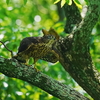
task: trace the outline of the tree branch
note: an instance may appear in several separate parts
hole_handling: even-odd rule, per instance
[[[74,27],[81,22],[82,19],[79,11],[76,5],[73,0],[72,1],[72,5],[69,5],[65,4],[64,7],[65,14],[67,21],[66,19],[66,23],[64,31],[67,33],[71,33]]]
[[[72,34],[71,34],[67,37],[61,41],[59,42],[58,49],[60,51],[61,55],[60,62],[63,66],[78,83],[83,89],[87,91],[87,93],[91,95],[95,100],[99,100],[100,98],[100,73],[95,69],[93,64],[92,61],[91,56],[89,52],[89,43],[91,35],[91,32],[94,26],[98,20],[100,13],[100,0],[89,0],[89,4],[88,9],[84,18],[79,24],[75,30],[73,30]],[[77,15],[75,19],[78,19]]]
[[[42,89],[56,97],[62,100],[76,100],[74,99],[79,100],[89,100],[89,99],[85,97],[73,89],[68,86],[61,83],[53,79],[39,71],[37,71],[37,70],[33,68],[17,62],[16,60],[12,59],[7,59],[0,57],[0,72],[10,77],[18,78],[19,79],[26,81]]]

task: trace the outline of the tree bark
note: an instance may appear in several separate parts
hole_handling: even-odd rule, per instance
[[[75,3],[73,2],[75,1],[72,1],[72,5],[70,6],[71,5],[66,5],[63,7],[64,9],[65,14],[66,18],[66,23],[64,31],[69,34],[70,33],[71,33],[74,27],[81,22],[82,19],[79,11]]]
[[[70,73],[70,74],[83,89],[89,94],[91,94],[89,95],[95,99],[93,100],[99,100],[100,98],[100,74],[95,68],[92,62],[91,56],[89,52],[89,47],[90,47],[89,43],[91,35],[91,32],[94,26],[98,20],[98,19],[100,15],[100,1],[98,0],[89,0],[89,5],[88,5],[86,14],[84,18],[76,27],[71,33],[69,36],[63,39],[59,42],[58,49],[60,52],[61,57],[60,59],[60,63],[62,64],[66,71]],[[77,18],[78,20],[78,16],[74,16],[76,20]],[[65,13],[67,13],[66,11],[67,7],[65,7]],[[70,23],[74,23],[74,19],[73,21]],[[74,8],[73,11],[74,12],[75,12]],[[70,17],[72,17],[71,15]],[[67,28],[66,26],[65,28]],[[70,16],[70,13],[69,14]]]
[[[20,63],[14,59],[7,59],[0,57],[0,72],[8,76],[9,77],[17,78],[30,83],[33,85],[34,85],[42,89],[43,90],[44,90],[50,94],[51,94],[56,97],[62,100],[89,100],[89,99],[85,97],[73,89],[68,86],[61,83],[55,80],[39,71],[38,72],[35,68],[28,66],[25,65]]]

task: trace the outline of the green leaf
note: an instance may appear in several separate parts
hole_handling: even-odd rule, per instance
[[[61,7],[63,7],[66,2],[67,1],[63,0],[61,2]]]
[[[85,0],[86,4],[88,5],[89,4],[88,0]]]
[[[70,5],[72,4],[72,0],[66,0],[66,2],[69,6]]]
[[[78,1],[80,0],[74,0],[74,1],[78,8],[82,9],[82,6],[80,2]]]
[[[61,0],[57,0],[53,3],[55,4],[59,2]]]
[[[10,0],[6,0],[7,5],[8,5]]]
[[[72,4],[72,0],[61,0],[61,6],[62,8],[66,2],[69,6],[70,5]],[[59,2],[60,0],[57,0],[53,3],[55,4]]]
[[[75,2],[79,4],[81,3],[77,0],[74,0],[74,2]]]
[[[24,4],[28,3],[27,2],[27,0],[24,0]]]

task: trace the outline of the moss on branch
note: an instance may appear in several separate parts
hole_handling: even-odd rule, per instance
[[[10,77],[12,77],[20,79],[27,82],[31,83],[31,84],[36,86],[51,94],[56,97],[62,100],[75,100],[76,97],[76,100],[89,100],[89,99],[85,97],[73,89],[68,86],[61,83],[55,80],[39,71],[37,71],[37,70],[33,68],[20,63],[17,63],[19,62],[13,59],[7,59],[0,57],[0,72]]]

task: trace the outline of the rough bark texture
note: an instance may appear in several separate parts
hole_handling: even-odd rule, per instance
[[[89,51],[89,42],[91,34],[91,32],[94,26],[98,20],[100,13],[100,1],[98,0],[89,0],[89,6],[88,6],[86,15],[82,21],[81,21],[79,25],[77,25],[76,29],[72,31],[72,33],[67,37],[61,41],[58,47],[59,50],[61,54],[61,57],[60,62],[63,66],[70,74],[79,84],[82,88],[94,98],[94,100],[99,100],[100,98],[100,74],[95,68],[92,62],[92,60]],[[78,19],[77,15],[76,18],[77,19]],[[66,9],[65,10],[66,12]]]
[[[66,17],[70,17],[70,19],[76,19],[76,21],[74,20],[66,24],[65,30],[68,30],[65,32],[71,32],[71,34],[63,39],[60,40],[58,44],[57,49],[59,50],[60,56],[60,62],[63,66],[65,69],[87,93],[95,100],[99,100],[100,98],[100,74],[95,68],[92,62],[91,56],[89,52],[89,43],[91,35],[91,32],[94,26],[98,20],[100,13],[100,0],[88,0],[89,2],[89,4],[87,8],[86,16],[81,20],[77,21],[80,16],[80,14],[78,10],[74,4],[70,6],[71,12],[72,10],[75,16],[76,14],[78,15],[73,17],[72,14],[68,10],[68,6],[65,5],[64,10],[65,8],[65,13],[69,13],[68,15],[66,14]],[[8,60],[3,58],[0,58],[0,72],[10,77],[15,77],[21,79],[30,83],[36,86],[61,99],[62,100],[88,100],[88,99],[84,97],[74,90],[54,80],[40,72],[36,72],[36,70],[24,65],[12,60]],[[75,27],[73,31],[73,27],[70,26],[73,24],[77,25],[76,26],[76,29]],[[71,29],[66,29],[69,27]],[[71,9],[74,8],[76,9]],[[45,84],[40,84],[43,83]]]
[[[70,6],[71,5],[66,5],[63,7],[65,12],[66,20],[67,18],[66,23],[64,31],[67,33],[71,33],[74,27],[78,24],[79,24],[79,21],[80,23],[82,19],[79,11],[77,7],[73,1],[72,0],[72,5]]]
[[[0,57],[0,72],[10,77],[12,77],[20,79],[28,82],[42,89],[56,97],[62,100],[89,100],[89,99],[85,97],[73,89],[68,86],[61,83],[55,80],[39,71],[38,71],[35,69],[29,66],[26,66],[13,59],[7,59]]]

